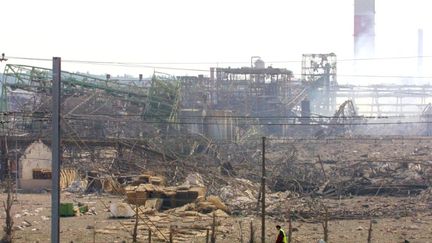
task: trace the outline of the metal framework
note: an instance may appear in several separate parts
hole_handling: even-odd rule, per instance
[[[373,85],[365,86],[343,85],[339,85],[331,90],[331,91],[338,100],[342,100],[351,99],[358,108],[359,112],[360,113],[367,116],[395,116],[420,115],[428,103],[432,102],[432,85]]]
[[[62,115],[65,132],[70,135],[78,133],[82,136],[106,138],[107,137],[141,137],[143,132],[153,128],[149,124],[153,121],[162,121],[171,122],[176,120],[180,98],[180,85],[176,78],[154,75],[149,86],[141,86],[131,82],[112,79],[104,79],[92,76],[61,71],[63,96]],[[2,93],[0,107],[3,114],[10,114],[4,119],[13,124],[14,133],[48,134],[50,124],[49,119],[51,112],[51,96],[52,70],[38,67],[8,64],[5,68],[2,83]],[[7,119],[12,117],[11,112],[15,120]]]
[[[303,82],[312,83],[319,83],[325,86],[333,86],[337,84],[337,57],[333,52],[328,54],[303,54],[302,59],[302,76],[301,78]]]
[[[303,83],[313,86],[314,88],[310,90],[308,98],[310,99],[314,111],[320,114],[331,115],[336,108],[336,99],[333,92],[330,91],[337,86],[337,57],[333,52],[328,54],[304,54],[302,57],[302,64],[301,79]]]
[[[137,85],[137,80],[125,81],[107,78],[107,79],[76,73],[61,71],[62,82],[61,125],[62,143],[61,147],[64,165],[89,171],[95,168],[109,168],[119,171],[128,166],[134,167],[136,163],[131,163],[123,157],[125,153],[130,153],[129,158],[135,161],[145,161],[150,157],[159,156],[157,148],[148,147],[148,141],[157,139],[171,128],[170,122],[176,122],[180,103],[180,95],[181,87],[179,81],[170,76],[154,75],[148,85]],[[52,122],[52,69],[22,65],[7,64],[5,69],[2,81],[2,95],[0,99],[2,130],[1,136],[8,136],[10,141],[15,141],[15,147],[16,158],[20,157],[28,145],[36,140],[41,140],[50,145]],[[3,159],[0,165],[0,177],[10,169]]]

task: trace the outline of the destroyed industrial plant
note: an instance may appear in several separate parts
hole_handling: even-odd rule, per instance
[[[414,76],[369,76],[373,82],[347,82],[357,76],[339,75],[340,65],[347,62],[334,50],[328,49],[324,52],[301,54],[298,62],[266,62],[266,56],[249,56],[241,63],[216,63],[204,68],[190,68],[153,67],[151,75],[114,75],[70,70],[60,67],[62,63],[79,64],[85,62],[66,58],[38,59],[2,55],[1,96],[0,174],[3,206],[0,222],[4,230],[1,242],[48,242],[57,236],[63,242],[275,242],[280,232],[287,242],[431,242],[432,202],[432,86],[425,77],[420,84]],[[377,50],[375,38],[375,0],[354,0],[354,67],[359,73],[369,68],[363,61],[370,61]],[[90,66],[106,65],[146,67],[146,63],[98,62],[87,61]],[[423,71],[423,30],[419,28],[417,65]],[[381,82],[381,79],[395,79],[392,83]]]

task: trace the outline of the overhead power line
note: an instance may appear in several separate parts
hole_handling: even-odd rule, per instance
[[[284,126],[282,125],[291,126],[363,126],[386,125],[397,125],[420,124],[432,124],[432,121],[408,121],[386,122],[362,122],[344,123],[340,122],[320,123],[299,123],[277,122],[268,122],[262,121],[246,122],[236,121],[239,122],[235,125],[262,126]],[[94,116],[90,117],[64,117],[63,119],[70,121],[99,121],[103,120],[107,121],[118,122],[139,123],[144,124],[156,124],[179,125],[224,125],[227,123],[218,121],[208,122],[180,121],[173,121],[159,120],[156,118],[151,118],[140,120],[107,120],[108,116]],[[50,117],[36,117],[33,121],[44,121],[49,122]],[[9,121],[3,121],[3,123],[9,123]],[[18,122],[15,119],[14,123]]]
[[[62,60],[63,63],[74,63],[83,64],[102,65],[115,66],[132,67],[136,67],[154,69],[176,70],[187,71],[203,72],[207,72],[210,70],[206,69],[185,68],[175,67],[154,66],[150,64],[156,64],[154,63],[145,63],[123,62],[111,62],[95,61],[73,60],[69,60],[65,59],[67,60]],[[43,58],[37,58],[17,57],[9,57],[9,59],[23,60],[32,61],[43,61],[49,62],[53,61],[51,59]],[[158,63],[161,64],[163,63]]]
[[[287,116],[279,115],[261,116],[233,115],[207,115],[204,117],[200,115],[187,115],[185,116],[178,116],[182,119],[212,118],[220,118],[225,119],[229,118],[236,119],[279,119],[340,119],[338,118],[347,120],[352,119],[397,119],[417,119],[424,117],[420,115],[406,116],[391,115],[393,116],[363,116],[359,115],[353,116],[327,116],[323,115],[309,116]],[[144,114],[119,114],[107,113],[85,114],[74,113],[66,116],[89,116],[94,117],[98,116],[121,117],[141,117],[150,119],[165,118],[162,116],[155,116],[149,117]],[[35,118],[50,118],[51,111],[31,112],[20,112],[12,111],[10,112],[6,112],[0,113],[0,115],[7,116],[32,117]]]
[[[229,62],[224,61],[220,62],[154,62],[129,62],[107,61],[78,60],[70,60],[66,59],[61,61],[64,63],[89,64],[91,65],[116,66],[130,68],[143,68],[157,70],[157,69],[164,70],[186,71],[195,72],[209,72],[209,69],[190,68],[180,67],[174,67],[177,65],[213,65],[217,66],[223,64],[240,64],[244,63],[249,65],[249,62]],[[414,79],[432,79],[432,76],[421,76],[399,75],[390,75],[368,74],[336,74],[340,77],[377,78],[391,78]],[[373,58],[351,59],[344,59],[338,60],[338,62],[351,61],[380,60],[409,59],[421,57],[419,56],[409,56],[411,57],[389,57]],[[18,60],[37,61],[50,62],[53,60],[49,58],[18,57],[12,56],[7,58],[11,60]],[[300,62],[302,61],[270,61],[267,63],[283,63]],[[293,75],[297,76],[301,76],[301,73],[294,73]],[[423,58],[428,58],[432,57],[432,56],[421,56]],[[156,65],[172,65],[170,66],[154,66]]]
[[[335,123],[337,122],[329,123],[313,123],[309,124],[305,123],[298,123],[276,122],[277,123],[269,122],[265,122],[259,121],[257,122],[240,123],[237,125],[247,125],[270,126],[280,126],[284,125],[291,126],[361,126],[384,125],[397,125],[420,124],[432,124],[432,121],[416,121],[394,122],[373,122],[369,123],[365,122],[363,123],[357,122],[359,123]],[[225,125],[225,122],[194,122],[172,121],[159,120],[128,120],[127,122],[135,123],[152,124],[182,125],[194,125],[198,124],[205,125]],[[64,120],[77,121],[96,121],[98,117],[86,118],[87,117],[65,117]],[[101,119],[105,119],[108,117],[99,117]],[[121,122],[125,122],[124,120]]]
[[[367,77],[374,78],[401,78],[410,79],[408,78],[418,79],[422,78],[427,79],[432,79],[432,76],[418,76],[400,75],[371,75],[363,74],[365,75],[359,74],[337,74],[338,77],[364,77],[369,78]]]
[[[107,61],[85,60],[70,59],[66,59],[61,62],[72,63],[94,64],[117,65],[208,65],[231,64],[246,64],[250,65],[250,61],[191,61],[177,61],[155,62],[136,62],[124,61],[126,62],[118,61]],[[428,55],[422,56],[406,56],[384,57],[356,58],[346,58],[338,59],[337,62],[365,61],[390,60],[401,60],[423,58],[432,58],[432,56]],[[52,58],[20,57],[16,56],[8,56],[9,59],[21,60],[40,61],[52,61]],[[301,63],[301,60],[269,60],[265,63]]]

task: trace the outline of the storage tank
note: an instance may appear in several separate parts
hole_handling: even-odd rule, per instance
[[[254,68],[259,69],[264,69],[265,67],[265,62],[261,59],[257,59],[254,64]]]

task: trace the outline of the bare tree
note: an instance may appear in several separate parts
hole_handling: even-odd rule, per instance
[[[133,231],[132,235],[133,241],[134,243],[137,242],[138,228],[139,218],[139,214],[138,209],[139,207],[137,203],[135,205],[135,222]]]
[[[324,241],[327,242],[328,242],[329,231],[328,228],[329,214],[327,206],[323,203],[321,202],[322,207],[324,211],[323,214],[324,212],[323,218],[321,223],[323,228],[324,237]]]
[[[251,221],[250,224],[250,238],[249,243],[255,243],[255,229],[253,225],[253,221]]]
[[[169,243],[173,243],[173,227],[174,226],[170,225],[169,234]]]
[[[292,241],[292,212],[290,209],[288,217],[288,243],[291,243]]]
[[[239,225],[239,229],[240,239],[240,243],[243,243],[243,232],[242,229],[243,231],[242,226],[242,222],[240,221],[238,221]]]
[[[211,228],[211,237],[210,242],[212,243],[216,243],[216,215],[217,214],[213,213],[213,220]]]
[[[308,205],[311,211],[316,213],[318,219],[321,223],[323,230],[323,237],[325,242],[328,242],[329,234],[329,226],[328,228],[329,214],[328,207],[323,203],[321,199],[317,198],[308,201]]]
[[[6,214],[4,230],[4,234],[0,242],[3,243],[11,243],[13,238],[13,220],[11,214],[13,203],[12,192],[13,194],[13,186],[11,176],[11,170],[10,172],[11,167],[7,157],[8,151],[7,142],[5,136],[4,147],[6,156],[3,158],[6,160],[6,164],[8,164],[8,171],[7,175],[6,184],[7,198],[5,203],[3,200],[3,206]]]
[[[368,237],[367,242],[370,243],[372,242],[372,220],[373,222],[372,218],[370,221],[368,233]]]
[[[0,242],[3,243],[10,243],[12,242],[13,234],[13,220],[11,215],[11,211],[13,203],[12,192],[13,194],[13,187],[10,176],[10,172],[6,181],[7,198],[5,203],[3,200],[3,206],[6,214],[4,230],[4,234]]]

